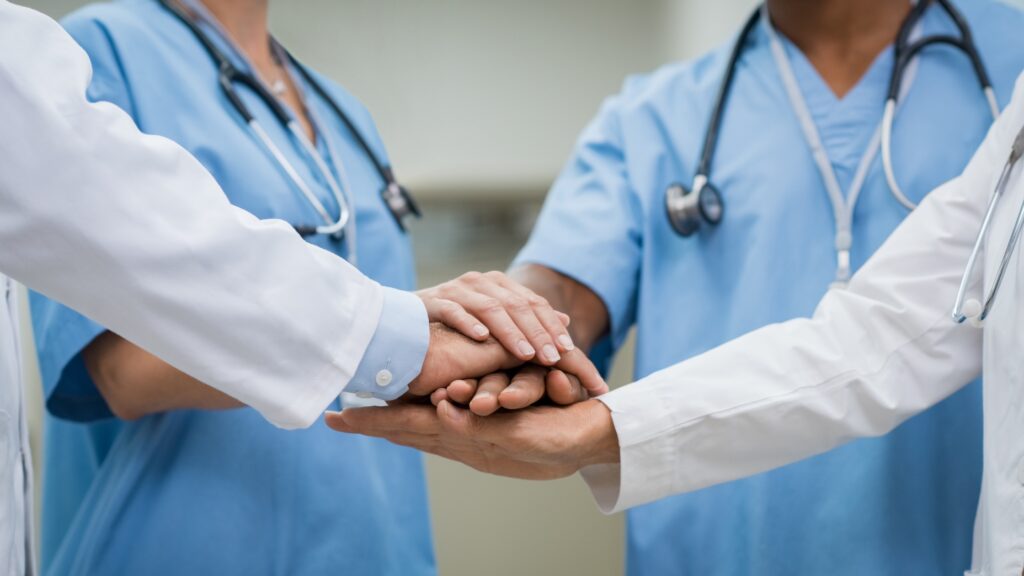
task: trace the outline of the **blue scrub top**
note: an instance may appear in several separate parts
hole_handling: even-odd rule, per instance
[[[610,99],[582,135],[573,156],[551,192],[534,233],[517,261],[547,265],[585,283],[603,299],[612,317],[612,345],[620,345],[631,326],[637,327],[636,377],[648,375],[764,325],[811,314],[837,272],[832,207],[773,60],[765,30],[759,25],[745,50],[725,114],[711,179],[725,197],[724,221],[685,240],[671,230],[664,207],[665,190],[672,182],[692,183],[711,109],[732,43],[701,58],[629,80],[620,94]],[[972,529],[981,476],[981,389],[977,382],[884,438],[858,441],[827,454],[768,473],[634,509],[628,515],[628,572],[632,575],[828,574],[832,576],[958,574],[969,567]],[[961,171],[987,131],[992,119],[966,57],[947,48],[926,50],[913,85],[896,115],[893,158],[904,190],[915,201]],[[847,191],[867,145],[879,124],[893,55],[885,50],[854,89],[838,100],[800,51],[787,41],[788,56],[841,185]],[[1024,20],[1020,11],[986,0],[962,2],[1001,101],[1005,104],[1024,62],[1024,50],[1017,48]],[[880,159],[875,159],[855,212],[853,262],[860,267],[907,214],[886,187]],[[953,31],[948,20],[933,6],[922,23],[926,32]]]
[[[32,306],[49,411],[63,420],[48,418],[44,499],[44,565],[47,574],[388,574],[400,576],[436,573],[420,454],[381,441],[331,432],[320,421],[307,431],[287,432],[273,427],[252,410],[170,412],[127,423],[110,420],[111,413],[83,367],[80,352],[104,327],[36,294]],[[293,223],[318,223],[317,214],[248,131],[219,90],[215,65],[191,33],[153,0],[130,0],[85,8],[64,21],[68,30],[90,55],[95,71],[89,97],[112,102],[128,111],[144,132],[170,137],[194,154],[217,179],[232,202],[262,218],[280,218]],[[321,122],[320,151],[328,138],[348,173],[358,229],[358,258],[362,271],[383,284],[408,290],[415,287],[411,246],[380,198],[383,182],[350,133],[325,104],[306,89],[312,112]],[[239,85],[241,96],[333,214],[338,208],[321,177],[258,98]],[[347,111],[381,159],[384,149],[368,112],[342,88],[323,80],[335,100]],[[347,255],[346,243],[319,236],[312,242],[339,255]]]

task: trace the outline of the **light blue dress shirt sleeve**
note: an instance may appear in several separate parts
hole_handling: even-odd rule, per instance
[[[394,400],[407,393],[410,383],[420,374],[429,344],[429,323],[424,305],[415,294],[390,288],[384,288],[384,304],[378,327],[367,348],[354,376],[344,391],[364,397],[372,397],[384,400]]]

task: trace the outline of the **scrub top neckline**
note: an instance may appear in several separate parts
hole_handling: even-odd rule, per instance
[[[320,184],[321,190],[317,198],[326,210],[343,210],[343,204],[353,211],[346,235],[347,258],[351,264],[358,267],[356,221],[352,199],[349,195],[351,188],[347,172],[335,146],[330,142],[320,116],[308,97],[312,91],[283,47],[268,33],[271,52],[278,59],[294,85],[299,100],[305,109],[314,137],[312,141],[303,133],[293,135],[293,142],[298,142],[300,150],[305,145],[300,143],[304,138],[311,149],[297,151],[299,156],[305,156],[308,161],[320,165],[319,170],[309,166],[309,175]],[[195,12],[198,18],[197,25],[205,28],[211,41],[217,44],[234,66],[240,70],[253,76],[269,94],[274,94],[245,53],[239,49],[218,19],[206,7],[201,0],[177,0]],[[292,107],[284,100],[271,96],[280,103],[292,122],[296,122],[296,114]],[[329,192],[335,186],[339,191],[340,198]],[[325,200],[330,204],[322,204]]]
[[[234,60],[233,64],[254,77],[269,94],[275,94],[266,80],[249,58],[237,45],[218,18],[199,0],[178,0],[199,15],[199,24],[213,32],[212,39],[221,45],[221,49],[226,51],[228,57]],[[312,113],[307,96],[307,87],[288,60],[282,47],[268,31],[271,52],[288,76],[297,92],[298,99],[304,108],[312,130],[311,142],[319,151],[322,143],[323,133]],[[288,101],[275,97],[292,121],[297,120],[298,115]]]
[[[776,28],[775,32],[784,48],[797,76],[800,80],[800,87],[809,109],[819,123],[826,117],[838,114],[863,114],[865,109],[878,110],[881,117],[881,104],[885,99],[887,84],[893,64],[893,43],[887,44],[873,59],[871,63],[854,84],[842,97],[838,96],[806,54],[789,38]]]

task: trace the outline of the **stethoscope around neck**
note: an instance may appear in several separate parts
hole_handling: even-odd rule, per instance
[[[194,18],[184,9],[170,0],[159,0],[161,5],[186,25],[218,66],[218,82],[224,95],[254,136],[274,159],[284,173],[324,221],[322,225],[292,225],[301,236],[326,235],[341,239],[352,218],[352,210],[344,192],[349,186],[342,186],[308,138],[295,118],[290,115],[283,105],[255,76],[238,69],[202,30]],[[392,168],[382,163],[354,123],[309,71],[281,46],[274,41],[274,47],[341,121],[353,136],[357,144],[370,160],[384,184],[381,196],[399,227],[405,231],[404,219],[409,216],[420,217],[421,213],[412,195],[396,181]],[[266,105],[281,125],[285,127],[316,165],[339,207],[338,217],[334,218],[245,104],[235,88],[236,84],[247,87]],[[345,179],[343,167],[337,166],[339,172]]]
[[[692,236],[705,226],[717,226],[725,214],[723,196],[713,184],[711,170],[726,106],[744,48],[759,21],[764,21],[773,45],[773,51],[793,107],[799,118],[817,164],[830,188],[838,187],[819,137],[792,76],[792,72],[768,19],[766,7],[762,5],[752,14],[743,27],[732,49],[711,112],[698,165],[691,188],[679,183],[670,184],[666,192],[665,203],[670,227],[682,237]],[[946,45],[957,49],[968,57],[994,117],[998,117],[999,111],[989,76],[974,44],[973,37],[964,18],[947,0],[921,0],[915,4],[902,24],[894,44],[894,66],[890,79],[879,137],[882,159],[888,185],[892,194],[900,204],[912,210],[915,206],[899,188],[891,158],[892,126],[904,79],[910,71],[910,65],[924,48],[935,45]],[[912,41],[911,36],[928,7],[934,3],[938,4],[954,23],[961,36],[937,35],[926,36]],[[849,269],[849,253],[852,236],[849,230],[842,230],[837,208],[837,243],[838,260],[837,285],[845,282]],[[855,180],[858,193],[874,152],[870,150],[865,155]],[[830,190],[833,203],[842,202],[841,193]],[[852,219],[852,206],[844,206],[845,216]],[[853,203],[857,195],[851,192]]]

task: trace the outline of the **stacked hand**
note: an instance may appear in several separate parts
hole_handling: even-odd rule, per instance
[[[553,308],[548,301],[498,272],[466,274],[458,279],[420,292],[431,321],[431,340],[422,371],[410,387],[410,398],[386,408],[366,408],[327,415],[327,424],[335,430],[386,438],[396,443],[457,460],[487,472],[525,478],[544,479],[565,476],[589,464],[618,461],[618,446],[608,409],[592,398],[608,391],[607,385],[585,354],[574,345],[568,331],[569,317]],[[429,397],[433,405],[412,401]],[[556,406],[536,406],[543,401]]]

